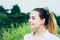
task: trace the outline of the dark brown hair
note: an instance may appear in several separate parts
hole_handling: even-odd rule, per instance
[[[44,17],[45,21],[46,29],[48,29],[50,33],[55,34],[56,34],[56,23],[54,15],[51,13],[48,12],[50,11],[43,8],[36,8],[31,11],[35,10],[33,11],[37,11],[41,14],[39,15],[42,20]]]

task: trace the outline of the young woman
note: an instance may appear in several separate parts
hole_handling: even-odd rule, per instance
[[[56,22],[53,14],[51,13],[49,13],[49,11],[43,8],[35,8],[35,10],[34,8],[30,14],[30,19],[29,20],[30,28],[35,30],[34,31],[34,32],[31,33],[24,36],[24,40],[60,40],[56,35]]]

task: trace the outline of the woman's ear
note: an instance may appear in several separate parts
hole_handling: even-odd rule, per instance
[[[42,20],[42,24],[44,24],[45,23],[45,19],[43,18]]]

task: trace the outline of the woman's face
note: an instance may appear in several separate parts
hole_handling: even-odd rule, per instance
[[[40,27],[40,25],[41,27],[43,23],[44,24],[43,18],[42,20],[39,16],[39,12],[37,11],[32,11],[30,14],[29,25],[30,23],[30,28],[35,29]]]

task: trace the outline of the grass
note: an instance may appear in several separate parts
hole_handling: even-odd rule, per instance
[[[12,28],[8,28],[7,31],[4,29],[3,30],[3,34],[2,32],[3,37],[2,35],[2,40],[23,40],[25,34],[27,34],[33,31],[29,28],[29,24],[27,23],[23,23],[22,26],[20,24],[18,28],[14,28],[12,24],[11,27],[12,25]],[[58,26],[58,31],[57,31],[59,35],[60,33],[60,28]]]
[[[60,34],[60,28],[58,26],[57,33]]]
[[[4,40],[23,40],[24,35],[31,32],[33,30],[30,30],[29,25],[28,23],[24,24],[26,23],[23,23],[23,26],[19,26],[18,28],[14,28],[14,27],[8,29],[7,31],[3,29],[4,31],[4,33],[2,33],[3,37],[1,38]]]

